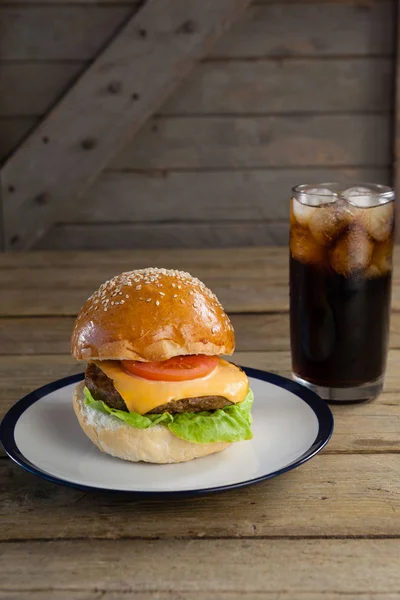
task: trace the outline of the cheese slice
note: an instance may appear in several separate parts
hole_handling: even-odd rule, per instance
[[[129,412],[135,412],[142,415],[172,400],[178,400],[188,398],[213,395],[225,397],[233,403],[242,402],[248,393],[248,380],[246,374],[236,366],[220,358],[218,363],[214,370],[205,376],[197,379],[175,382],[150,380],[125,372],[119,361],[93,361],[113,382],[114,386],[124,400]]]

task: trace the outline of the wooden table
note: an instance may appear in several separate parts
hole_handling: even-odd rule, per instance
[[[336,423],[333,438],[323,453],[297,470],[270,481],[228,493],[165,502],[83,492],[50,484],[23,471],[2,455],[0,462],[0,599],[113,600],[130,597],[153,600],[187,598],[191,600],[256,598],[306,600],[392,600],[400,598],[400,281],[394,281],[394,310],[391,327],[391,346],[385,392],[374,402],[358,405],[333,407]],[[85,299],[102,281],[121,271],[153,265],[186,269],[201,278],[215,291],[232,317],[237,341],[237,362],[289,375],[287,250],[246,248],[234,250],[9,254],[1,257],[0,279],[1,414],[25,393],[48,381],[83,369],[69,356],[69,338],[74,316]]]

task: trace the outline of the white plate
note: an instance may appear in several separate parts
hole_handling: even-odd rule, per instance
[[[102,453],[93,445],[80,428],[72,408],[72,393],[77,381],[83,379],[83,374],[67,377],[49,384],[29,394],[10,409],[0,427],[0,440],[6,452],[14,461],[27,470],[50,481],[79,488],[151,494],[191,494],[218,491],[247,485],[267,479],[293,469],[311,458],[325,446],[333,432],[333,417],[328,405],[314,393],[299,384],[274,374],[246,368],[255,398],[252,412],[254,437],[251,441],[239,442],[222,452],[185,463],[170,465],[155,465],[144,463],[130,463]]]

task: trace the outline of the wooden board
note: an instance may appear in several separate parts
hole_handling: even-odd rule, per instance
[[[0,73],[0,115],[4,117],[15,116],[31,117],[44,114],[61,96],[70,86],[84,69],[87,64],[81,61],[74,62],[58,62],[42,63],[18,62],[2,63]]]
[[[389,111],[393,103],[389,91],[392,85],[393,62],[391,58],[360,57],[336,59],[280,59],[231,61],[217,60],[202,63],[163,107],[160,113],[169,115],[218,114],[248,114],[334,112]],[[14,62],[2,65],[0,83],[0,115],[32,115],[43,114],[86,66],[85,62],[67,62],[53,61],[47,62],[24,63]]]
[[[353,58],[325,60],[321,59],[281,59],[270,60],[216,61],[201,64],[180,89],[163,106],[161,112],[166,115],[218,113],[225,114],[256,113],[260,114],[273,113],[347,111],[389,111],[393,100],[388,92],[391,88],[393,63],[390,58]]]
[[[259,222],[245,221],[239,226],[235,223],[230,222],[193,224],[189,222],[174,224],[155,223],[150,225],[144,224],[120,223],[116,226],[112,224],[62,224],[53,227],[35,244],[35,248],[52,250],[53,249],[85,249],[102,250],[108,248],[128,249],[133,248],[186,248],[219,247],[227,248],[247,246],[278,245],[286,244],[288,237],[288,222],[267,222],[260,220]]]
[[[342,3],[332,2],[320,4],[295,2],[282,4],[278,2],[253,6],[218,43],[213,50],[211,56],[228,57],[297,56],[305,55],[310,56],[369,55],[392,54],[394,50],[394,42],[396,37],[395,24],[395,4],[391,0],[387,2],[348,2]]]
[[[105,539],[216,538],[242,537],[253,538],[335,536],[400,536],[400,483],[398,475],[399,456],[394,454],[336,456],[324,454],[309,463],[283,477],[224,495],[213,495],[187,502],[177,499],[162,503],[149,499],[116,496],[105,493],[88,494],[81,491],[57,486],[26,473],[10,461],[0,460],[0,503],[3,508],[0,541],[12,540],[90,538]],[[310,519],[310,514],[320,514],[319,520]],[[354,512],[354,498],[358,498],[358,510]]]
[[[344,184],[362,180],[388,183],[391,177],[387,168],[325,168],[309,167],[302,169],[248,169],[207,171],[169,172],[107,172],[101,175],[84,196],[72,214],[63,214],[64,223],[78,223],[93,222],[98,224],[115,222],[120,223],[134,222],[141,225],[148,222],[171,225],[181,222],[215,223],[228,219],[242,224],[250,220],[288,220],[291,188],[300,182],[341,180]],[[110,200],[117,198],[118,202]]]
[[[115,154],[160,105],[212,44],[247,5],[250,0],[221,0],[209,2],[206,8],[195,1],[148,0],[142,9],[128,21],[112,42],[91,65],[73,88],[2,168],[6,246],[13,249],[29,247],[54,220],[58,208],[66,201],[71,202],[97,175]]]
[[[284,598],[288,594],[328,592],[337,594],[363,592],[365,596],[370,590],[374,593],[396,593],[400,586],[400,571],[399,567],[400,539],[368,540],[271,540],[267,543],[263,540],[226,540],[161,540],[157,541],[131,540],[44,542],[31,542],[28,548],[25,542],[8,543],[0,545],[2,577],[1,588],[3,592],[25,590],[86,590],[132,592],[173,591],[182,593],[200,591],[213,597],[216,592],[241,592],[242,596],[249,592],[278,593]],[[124,556],[130,556],[135,564],[135,568],[128,568]]]
[[[88,7],[69,5],[59,6],[30,6],[18,7],[0,6],[0,30],[2,34],[2,60],[26,60],[30,61],[59,59],[64,60],[91,60],[113,36],[132,12],[137,12],[138,2],[133,2],[129,5],[121,6],[94,6]]]
[[[127,147],[112,162],[107,168],[113,169],[215,169],[251,167],[296,167],[313,165],[327,167],[344,166],[387,166],[391,159],[391,119],[389,115],[294,115],[288,116],[236,118],[232,117],[162,118],[151,120]]]
[[[100,253],[60,253],[51,255],[52,259],[46,259],[46,253],[19,254],[15,259],[6,256],[2,257],[3,268],[0,272],[0,316],[74,316],[91,293],[107,279],[122,271],[153,266],[189,270],[205,282],[217,295],[228,312],[284,312],[288,310],[289,297],[288,288],[288,248],[274,249],[268,255],[268,248],[247,248],[236,250],[236,264],[232,263],[232,252],[227,249],[216,250],[188,250],[183,253],[179,250],[165,252],[161,251],[139,251]],[[393,287],[392,306],[395,311],[400,311],[400,281],[395,269]],[[396,247],[394,264],[398,263],[400,249]],[[19,265],[17,275],[12,270]],[[54,262],[50,267],[48,260]]]
[[[277,3],[254,5],[211,51],[209,57],[240,57],[291,56],[390,55],[394,52],[395,30],[395,3],[390,0],[370,3],[326,3],[319,6],[314,3],[297,3],[281,5]],[[138,7],[138,1],[123,4],[97,5],[20,6],[14,7],[0,5],[0,29],[3,33],[2,40],[2,60],[84,60],[92,58],[128,16],[130,12]]]
[[[41,592],[32,591],[2,592],[0,589],[0,600],[99,600],[99,591],[39,591]],[[351,594],[342,593],[338,594],[334,592],[326,594],[325,592],[316,593],[308,592],[304,593],[282,591],[284,592],[274,593],[263,592],[262,597],[271,600],[365,600],[365,593],[352,592]],[[242,600],[243,596],[242,592],[218,592],[212,591],[212,597],[216,600]],[[147,592],[146,590],[145,600],[171,600],[171,594],[169,591],[163,592],[155,591]],[[184,595],[185,600],[209,600],[210,596],[208,592],[185,592]],[[398,600],[398,594],[374,593],[368,593],[368,600]],[[101,591],[101,600],[120,600],[120,592]],[[143,592],[139,592],[129,591],[129,598],[143,600],[144,596]],[[246,600],[259,600],[260,594],[256,592],[254,593],[246,593]]]
[[[13,318],[1,318],[0,323],[0,355],[41,354],[67,354],[70,350],[69,346],[74,317],[15,317]],[[236,351],[289,350],[289,317],[287,313],[270,314],[231,314],[231,320],[235,330],[236,342]],[[400,349],[400,313],[393,313],[391,318],[390,345],[391,349]]]
[[[105,252],[91,251],[32,252],[8,253],[0,255],[0,274],[2,283],[22,285],[21,280],[28,276],[28,271],[32,269],[47,270],[49,282],[54,279],[57,270],[61,277],[63,271],[70,272],[71,280],[82,277],[81,270],[87,271],[83,277],[89,277],[94,273],[98,273],[105,279],[123,271],[163,265],[165,268],[187,270],[201,278],[205,275],[213,278],[223,276],[229,268],[229,277],[234,280],[248,277],[258,279],[267,276],[272,282],[281,276],[282,268],[286,269],[288,262],[288,251],[281,248],[271,247],[254,248],[246,247],[233,254],[231,250],[221,249],[216,256],[214,249],[190,250],[183,253],[178,249],[169,250],[168,253],[158,250],[139,250],[126,251],[110,250]],[[43,286],[46,279],[46,273],[37,274]],[[395,247],[395,261],[400,260],[400,248]],[[30,281],[30,286],[35,281],[35,275]],[[17,270],[14,278],[10,271]],[[0,291],[5,288],[0,286]]]

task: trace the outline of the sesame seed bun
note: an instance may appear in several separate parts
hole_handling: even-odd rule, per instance
[[[73,398],[73,407],[81,428],[93,443],[103,452],[122,459],[134,462],[141,461],[160,464],[184,462],[218,452],[228,448],[231,444],[227,442],[218,442],[202,444],[187,441],[177,437],[165,425],[159,424],[147,429],[139,429],[132,427],[112,416],[96,410],[86,405],[84,399],[84,381],[76,386]]]
[[[175,356],[198,354],[213,355],[232,354],[234,350],[234,335],[232,326],[224,310],[216,297],[201,281],[182,271],[151,268],[123,273],[106,282],[89,298],[76,319],[71,340],[71,353],[76,360],[114,360],[163,361]]]

